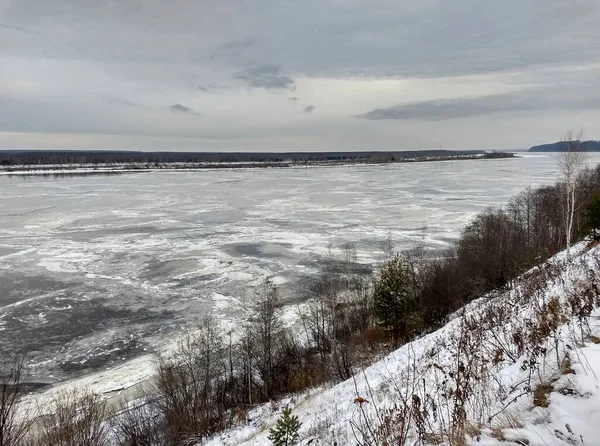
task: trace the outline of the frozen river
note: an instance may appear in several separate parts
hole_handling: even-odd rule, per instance
[[[398,250],[421,244],[440,249],[453,240],[473,215],[490,205],[501,205],[526,187],[554,182],[557,162],[552,155],[527,156],[514,159],[284,169],[222,170],[190,172],[162,172],[64,177],[32,176],[0,176],[0,357],[8,352],[28,352],[35,379],[58,380],[105,368],[168,343],[178,329],[191,325],[209,311],[232,320],[255,284],[267,276],[273,276],[289,303],[301,300],[329,247],[355,242],[361,262],[376,263],[381,257],[382,243],[391,231]],[[589,163],[600,163],[600,155],[593,155]]]

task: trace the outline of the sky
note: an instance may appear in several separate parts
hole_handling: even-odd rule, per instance
[[[561,139],[570,128],[582,128],[587,139],[600,139],[600,0],[585,0],[102,0],[0,0],[0,148],[218,151],[408,150],[433,148],[458,149],[516,149]]]

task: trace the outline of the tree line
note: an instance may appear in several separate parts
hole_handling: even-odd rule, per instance
[[[121,151],[93,151],[71,150],[54,151],[48,150],[36,151],[0,151],[0,166],[39,165],[50,164],[54,165],[71,164],[121,164],[125,163],[150,164],[183,163],[275,163],[288,162],[292,163],[327,162],[369,162],[376,163],[429,158],[446,158],[470,156],[484,156],[492,158],[512,156],[512,154],[500,152],[436,150],[410,151],[388,151],[326,152],[263,152],[257,153],[241,152],[163,152]]]

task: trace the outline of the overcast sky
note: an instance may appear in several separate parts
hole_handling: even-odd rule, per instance
[[[600,0],[101,0],[0,0],[0,149],[29,148],[250,151],[305,150],[391,150],[437,148],[466,149],[522,148],[559,139],[570,128],[584,127],[585,137],[600,139]]]

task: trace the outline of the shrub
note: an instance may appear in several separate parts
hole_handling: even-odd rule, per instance
[[[39,446],[51,445],[56,446],[109,446],[110,432],[107,422],[110,415],[106,401],[102,400],[98,395],[86,390],[73,389],[58,395],[52,402],[49,408],[51,413],[43,417],[35,444]]]
[[[147,395],[139,395],[140,398],[133,404],[127,402],[127,400],[121,400],[119,407],[119,413],[111,419],[111,425],[113,429],[115,437],[115,444],[119,446],[168,446],[165,436],[165,432],[166,428],[164,418],[161,414],[155,400]]]
[[[172,360],[163,360],[159,363],[156,382],[157,403],[166,422],[168,435],[173,443],[177,443],[192,438],[200,438],[226,427],[223,403],[218,391],[219,376],[224,372],[218,354],[224,350],[213,319],[206,317],[198,331],[185,337],[178,346]]]
[[[27,417],[17,417],[17,411],[18,405],[25,390],[23,381],[24,365],[24,361],[23,357],[9,359],[9,360],[0,364],[0,446],[14,446],[21,445],[31,426],[32,422],[31,418]]]

